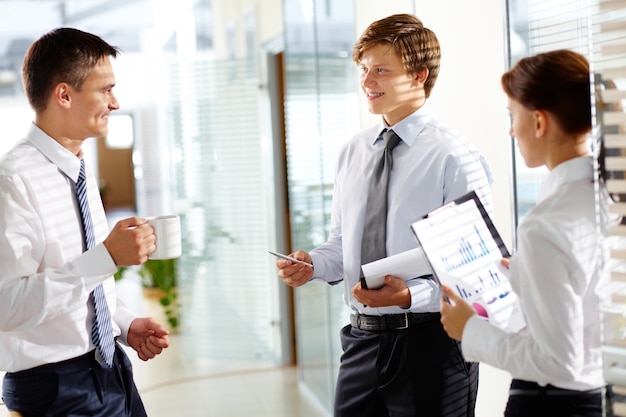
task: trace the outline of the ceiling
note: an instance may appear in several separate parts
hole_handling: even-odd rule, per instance
[[[44,33],[57,27],[68,26],[94,33],[125,52],[139,51],[147,29],[154,28],[157,16],[155,12],[159,6],[173,8],[171,0],[0,0],[0,96],[20,95],[21,91],[20,69],[24,54],[29,46]],[[191,4],[203,3],[206,7],[209,0],[186,0]]]

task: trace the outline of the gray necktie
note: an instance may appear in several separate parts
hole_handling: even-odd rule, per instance
[[[381,158],[375,168],[369,188],[365,216],[361,250],[361,264],[365,264],[386,257],[386,236],[387,214],[387,191],[389,175],[392,165],[392,152],[394,148],[401,140],[393,130],[385,130],[380,134],[385,142],[385,147]]]

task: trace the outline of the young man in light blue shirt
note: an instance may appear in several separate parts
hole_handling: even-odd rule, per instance
[[[461,135],[447,127],[434,116],[426,103],[438,75],[441,50],[436,36],[413,15],[402,14],[388,17],[370,24],[353,48],[353,58],[361,70],[360,84],[371,112],[382,115],[380,123],[359,133],[345,144],[339,155],[336,170],[330,235],[326,242],[309,253],[299,250],[290,256],[311,263],[313,267],[285,260],[277,261],[279,277],[288,285],[295,287],[314,281],[345,285],[345,301],[353,312],[351,323],[341,330],[343,351],[335,398],[335,416],[375,417],[388,416],[473,416],[478,382],[478,364],[464,362],[457,342],[447,336],[440,323],[439,307],[440,289],[430,275],[407,280],[388,275],[381,289],[364,289],[359,282],[361,265],[369,260],[362,259],[362,245],[369,185],[376,165],[385,147],[380,132],[390,128],[402,139],[392,151],[393,161],[387,192],[387,217],[378,219],[386,226],[386,238],[374,243],[388,257],[414,248],[418,245],[408,225],[419,217],[473,190],[478,194],[487,209],[491,210],[491,172],[482,154]]]

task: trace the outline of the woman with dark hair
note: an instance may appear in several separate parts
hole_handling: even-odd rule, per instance
[[[607,208],[610,198],[600,182],[600,204],[596,204],[596,187],[599,180],[587,142],[591,126],[591,94],[589,64],[582,55],[568,50],[558,50],[523,59],[502,76],[502,86],[507,95],[512,124],[510,134],[515,138],[526,165],[530,167],[546,166],[550,172],[542,186],[537,204],[518,225],[517,250],[510,260],[502,260],[510,267],[511,285],[518,296],[527,325],[520,333],[507,333],[479,317],[471,306],[445,286],[442,291],[451,300],[441,302],[442,322],[447,333],[461,342],[465,360],[484,362],[507,371],[513,376],[505,416],[602,416],[602,402],[604,385],[601,356],[600,300],[597,287],[602,277],[606,250],[603,244],[608,221]]]

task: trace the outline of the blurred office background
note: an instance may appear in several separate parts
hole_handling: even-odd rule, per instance
[[[494,220],[510,249],[514,248],[514,225],[534,203],[544,171],[525,169],[510,138],[506,101],[500,87],[500,75],[520,57],[546,49],[568,47],[591,56],[593,33],[589,19],[603,1],[575,0],[394,0],[385,2],[365,0],[0,0],[0,154],[21,138],[33,116],[21,88],[20,65],[27,47],[42,34],[58,26],[71,26],[97,34],[124,51],[114,63],[117,80],[115,90],[122,107],[111,119],[109,137],[88,140],[86,153],[100,182],[104,202],[111,221],[130,215],[178,214],[182,218],[184,254],[174,266],[176,282],[172,348],[154,361],[135,364],[138,384],[151,416],[330,416],[340,354],[339,329],[349,321],[340,286],[309,285],[292,291],[276,277],[275,260],[267,251],[308,250],[324,241],[328,232],[335,156],[340,146],[356,131],[375,122],[361,100],[357,68],[351,59],[352,44],[369,23],[393,13],[415,13],[440,39],[443,53],[441,73],[430,100],[441,118],[470,138],[485,154],[494,172]],[[477,416],[500,416],[507,398],[509,375],[483,365]],[[120,296],[141,314],[163,314],[137,270],[131,268],[118,280]]]

